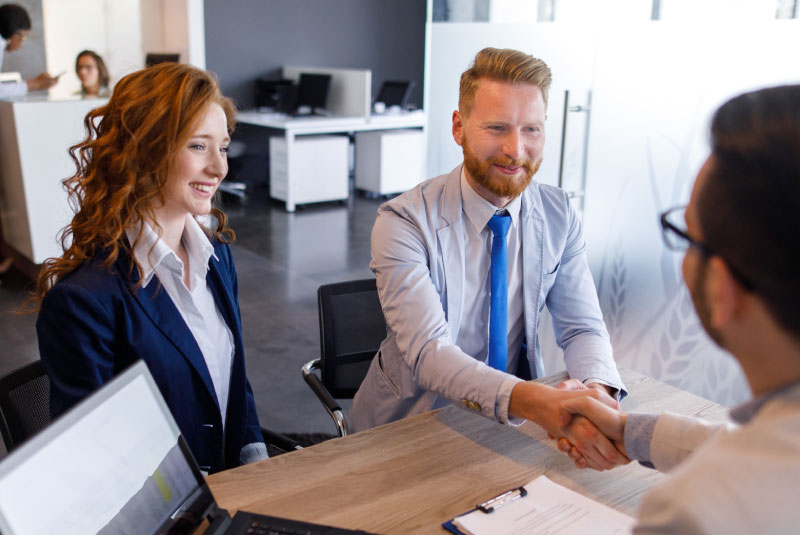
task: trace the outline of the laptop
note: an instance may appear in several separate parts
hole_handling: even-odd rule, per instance
[[[237,511],[232,519],[226,510],[219,508],[153,379],[144,363],[139,361],[0,461],[0,533],[5,535],[62,534],[100,534],[104,535],[193,533],[205,520],[207,535],[260,534],[362,534],[367,533]]]

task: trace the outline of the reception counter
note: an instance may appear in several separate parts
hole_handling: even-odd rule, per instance
[[[68,152],[69,147],[80,141],[85,135],[83,120],[90,110],[105,103],[103,99],[89,99],[53,100],[40,96],[30,96],[20,99],[0,100],[0,219],[5,253],[13,256],[18,267],[31,276],[33,267],[50,257],[61,255],[62,251],[57,237],[60,230],[71,220],[72,214],[62,182],[76,171]]]

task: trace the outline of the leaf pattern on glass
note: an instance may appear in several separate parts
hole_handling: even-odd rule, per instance
[[[612,340],[616,341],[621,334],[621,329],[623,322],[623,318],[625,311],[625,290],[626,286],[625,259],[622,247],[618,244],[613,255],[611,275],[611,292],[609,298],[609,307],[607,321],[607,327]]]

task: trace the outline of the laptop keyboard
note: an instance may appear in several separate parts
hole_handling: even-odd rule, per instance
[[[244,512],[237,512],[233,519],[233,525],[226,531],[227,535],[352,535],[370,535],[366,532],[344,529],[304,522]]]
[[[285,527],[275,526],[270,523],[255,521],[253,521],[246,532],[247,534],[262,535],[314,535],[321,532],[317,530],[311,530],[304,528]]]

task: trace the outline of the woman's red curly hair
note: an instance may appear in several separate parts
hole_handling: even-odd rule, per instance
[[[129,74],[120,80],[107,104],[89,112],[84,121],[87,132],[86,140],[70,148],[70,154],[77,167],[76,173],[63,182],[75,214],[71,222],[59,234],[64,253],[61,257],[48,259],[42,266],[32,300],[38,310],[44,296],[56,282],[102,251],[106,256],[101,265],[110,269],[122,251],[132,259],[131,268],[142,269],[132,254],[132,247],[140,240],[139,235],[131,245],[126,238],[126,229],[134,227],[141,220],[157,226],[153,211],[164,203],[164,188],[168,178],[175,169],[178,153],[191,136],[211,102],[220,105],[225,112],[229,134],[235,123],[235,108],[231,100],[223,96],[216,80],[205,71],[184,64],[164,63]],[[211,215],[216,222],[216,229],[206,229],[209,234],[222,242],[229,243],[234,239],[233,231],[226,227],[227,219],[221,210],[212,207]]]

